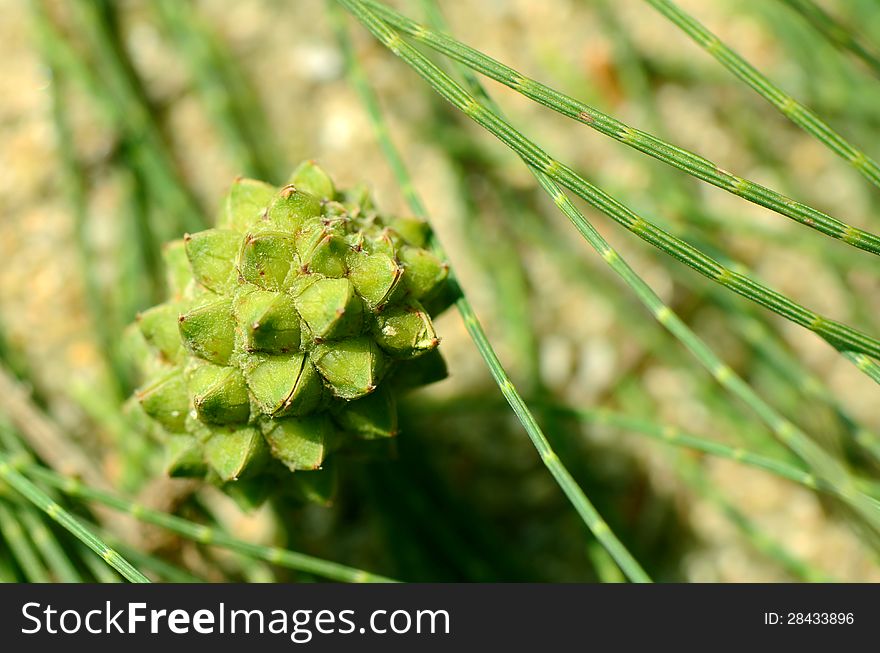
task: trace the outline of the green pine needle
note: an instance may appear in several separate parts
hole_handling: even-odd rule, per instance
[[[91,549],[103,560],[131,582],[147,583],[150,581],[116,551],[108,546],[61,506],[50,498],[38,487],[16,470],[11,460],[4,454],[0,453],[0,477],[53,520],[57,522]],[[6,521],[0,514],[0,522]]]
[[[249,543],[212,527],[200,524],[166,513],[150,509],[111,493],[87,486],[74,479],[65,477],[45,468],[25,462],[17,466],[29,476],[56,489],[69,496],[96,502],[127,514],[141,521],[161,527],[193,541],[230,550],[243,555],[284,567],[342,582],[396,582],[389,578],[288,550]],[[21,479],[32,488],[37,488],[17,471],[5,456],[0,455],[0,478],[11,476]],[[113,565],[124,575],[123,571]]]
[[[645,0],[678,27],[710,55],[774,106],[787,118],[824,144],[832,151],[846,161],[874,185],[880,187],[880,166],[863,151],[854,146],[809,109],[781,89],[692,17],[670,0]]]

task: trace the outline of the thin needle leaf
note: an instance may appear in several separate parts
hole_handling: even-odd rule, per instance
[[[116,551],[108,546],[56,502],[47,496],[43,491],[15,469],[9,458],[4,454],[0,453],[0,478],[6,482],[28,500],[84,543],[102,559],[131,582],[148,584],[149,580]]]
[[[880,166],[863,151],[851,144],[809,109],[781,89],[696,20],[669,0],[645,0],[678,27],[710,55],[774,106],[787,118],[823,143],[832,151],[846,161],[874,185],[880,187]]]

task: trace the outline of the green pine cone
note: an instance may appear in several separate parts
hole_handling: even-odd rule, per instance
[[[355,439],[372,440],[397,434],[396,394],[446,376],[431,317],[449,304],[448,266],[427,249],[429,226],[415,218],[381,217],[364,188],[339,192],[326,172],[309,160],[297,167],[288,185],[280,189],[255,180],[239,179],[232,185],[216,228],[187,236],[165,247],[170,293],[169,301],[141,313],[137,324],[150,353],[145,356],[139,343],[137,358],[146,380],[134,396],[164,438],[169,475],[203,477],[218,483],[247,505],[255,505],[278,490],[303,498],[326,501],[333,474],[322,470],[327,456]]]

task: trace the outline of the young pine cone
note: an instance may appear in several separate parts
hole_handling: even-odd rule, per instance
[[[240,178],[233,184],[217,226],[168,244],[165,251],[171,298],[139,315],[138,326],[150,349],[141,366],[149,379],[135,394],[145,413],[162,428],[170,475],[204,477],[246,494],[254,503],[281,489],[311,499],[326,494],[327,472],[320,471],[327,455],[352,440],[385,438],[397,434],[395,393],[443,378],[446,372],[431,317],[448,306],[451,296],[447,265],[426,248],[430,228],[414,218],[386,218],[377,213],[365,191],[337,192],[327,173],[310,161],[296,169],[289,185],[279,189],[258,181]]]

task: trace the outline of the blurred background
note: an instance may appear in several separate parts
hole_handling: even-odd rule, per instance
[[[345,73],[345,63],[322,0],[98,1],[69,2],[0,0],[0,260],[0,326],[4,383],[27,392],[0,392],[3,427],[17,431],[37,410],[64,441],[88,457],[114,492],[147,500],[161,472],[153,447],[119,408],[137,384],[124,355],[124,332],[139,311],[161,301],[165,289],[158,244],[209,225],[230,182],[240,174],[281,184],[300,159],[316,158],[343,188],[366,181],[383,212],[408,212],[364,110]],[[521,393],[551,404],[616,411],[787,460],[754,413],[722,391],[688,353],[661,328],[554,207],[516,156],[444,102],[413,72],[349,18],[345,20],[356,50],[452,265]],[[389,457],[341,460],[339,493],[331,506],[266,506],[248,515],[212,488],[189,488],[175,504],[156,504],[258,543],[278,545],[408,581],[582,581],[615,579],[615,571],[554,482],[497,390],[454,309],[436,321],[451,376],[406,400],[401,435]],[[736,79],[643,1],[535,1],[441,2],[454,37],[565,93],[752,179],[869,231],[878,231],[878,191]],[[875,548],[835,501],[765,471],[658,442],[627,429],[537,410],[561,458],[621,539],[657,581],[880,580]],[[867,255],[661,164],[495,84],[486,82],[514,125],[570,166],[638,212],[725,261],[737,261],[770,286],[822,314],[879,334],[880,272]],[[853,426],[880,431],[876,386],[819,338],[723,290],[584,207],[585,214],[669,305],[768,401],[861,475],[876,478],[878,467],[852,445]],[[782,0],[682,0],[680,4],[758,68],[873,156],[880,155],[880,80],[866,63],[834,47],[793,4]],[[133,527],[120,538],[205,580],[310,580],[310,576],[255,563],[165,533]],[[868,0],[819,3],[869,44],[880,43],[880,7]],[[10,579],[28,577],[8,540],[0,553]],[[420,2],[396,2],[399,11],[423,21]],[[11,491],[0,494],[14,515],[18,502]],[[102,519],[77,503],[70,507],[89,519]]]

